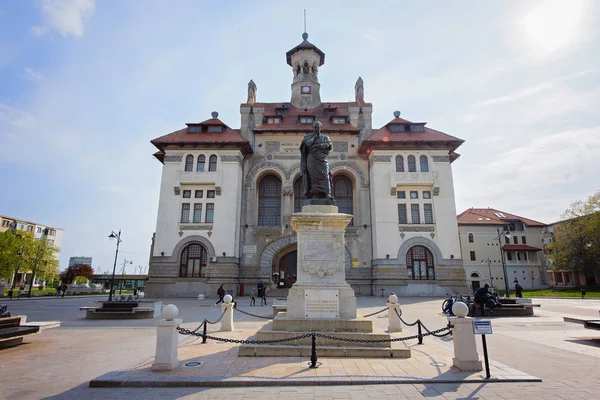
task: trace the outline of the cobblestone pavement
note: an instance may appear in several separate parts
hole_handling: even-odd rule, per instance
[[[26,344],[13,348],[0,351],[0,399],[93,399],[170,398],[191,399],[217,397],[229,399],[248,399],[293,398],[312,399],[427,398],[450,399],[600,399],[600,340],[587,340],[591,337],[600,337],[600,333],[588,330],[577,324],[563,323],[562,315],[597,318],[600,307],[600,300],[554,299],[534,299],[543,306],[537,310],[535,317],[493,318],[494,333],[488,340],[490,359],[544,379],[542,383],[510,383],[399,385],[308,387],[192,388],[139,388],[91,389],[87,387],[89,380],[114,370],[125,369],[145,360],[153,354],[155,342],[154,320],[117,321],[87,321],[77,307],[90,303],[90,299],[63,298],[59,299],[0,301],[8,306],[12,314],[28,314],[28,321],[59,320],[63,322],[61,328],[51,329],[26,339]],[[421,298],[401,299],[406,321],[419,318],[429,327],[438,327],[446,321],[439,313],[441,299]],[[212,300],[169,299],[180,308],[184,323],[192,325],[206,318],[218,318],[221,309],[209,306]],[[384,299],[377,297],[359,297],[358,302],[361,315],[375,311],[384,306]],[[235,322],[256,330],[265,323],[237,313]],[[266,315],[270,314],[270,307],[246,307],[243,297],[239,303],[246,310]],[[385,317],[373,316],[377,326],[385,325]],[[435,339],[440,347],[451,345]]]

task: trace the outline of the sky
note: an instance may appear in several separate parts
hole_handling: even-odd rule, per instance
[[[374,104],[373,127],[380,127],[391,120],[396,109],[408,120],[427,122],[432,127],[465,140],[453,165],[457,213],[471,207],[491,207],[547,223],[556,221],[572,201],[583,199],[600,189],[600,36],[600,3],[592,0],[504,1],[320,1],[286,2],[278,1],[26,0],[0,2],[0,213],[65,229],[60,258],[62,270],[72,255],[92,256],[96,271],[112,271],[115,247],[107,235],[122,228],[119,262],[131,261],[126,270],[148,265],[151,239],[156,223],[161,164],[151,156],[156,151],[149,140],[183,127],[186,122],[203,122],[214,110],[229,127],[240,128],[239,104],[246,100],[248,80],[256,81],[258,101],[289,101],[292,74],[284,53],[301,42],[304,7],[307,11],[308,39],[327,54],[319,73],[322,101],[348,101],[354,98],[354,83],[360,75],[365,83],[365,99]]]

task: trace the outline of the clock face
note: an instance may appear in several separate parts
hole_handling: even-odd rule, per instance
[[[301,92],[304,94],[308,94],[311,93],[311,87],[309,86],[302,86],[301,88]]]

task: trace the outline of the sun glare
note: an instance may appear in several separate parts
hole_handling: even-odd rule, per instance
[[[546,0],[540,2],[527,12],[520,21],[524,30],[524,34],[528,41],[528,45],[533,52],[547,55],[573,43],[579,35],[586,1],[573,0],[569,1],[563,0]]]

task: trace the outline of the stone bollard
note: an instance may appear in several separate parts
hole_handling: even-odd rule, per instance
[[[397,332],[402,332],[402,324],[398,315],[401,315],[401,311],[400,304],[398,304],[398,298],[395,294],[389,295],[388,304],[388,322],[389,320],[388,329],[388,333]]]
[[[453,366],[464,371],[482,371],[482,363],[479,359],[476,347],[475,335],[473,331],[473,318],[467,317],[468,313],[468,306],[462,302],[456,302],[452,307],[452,311],[457,317],[448,317],[448,321],[454,325],[452,332],[454,348]]]
[[[157,324],[157,330],[156,353],[154,362],[151,369],[157,371],[171,371],[179,365],[178,352],[178,334],[176,327],[182,323],[182,319],[175,319],[178,315],[178,308],[171,304],[164,307],[162,313],[163,319],[159,320]]]
[[[221,307],[224,312],[221,322],[221,331],[234,331],[233,316],[233,308],[235,303],[232,302],[232,296],[227,294],[224,298],[224,302]]]

